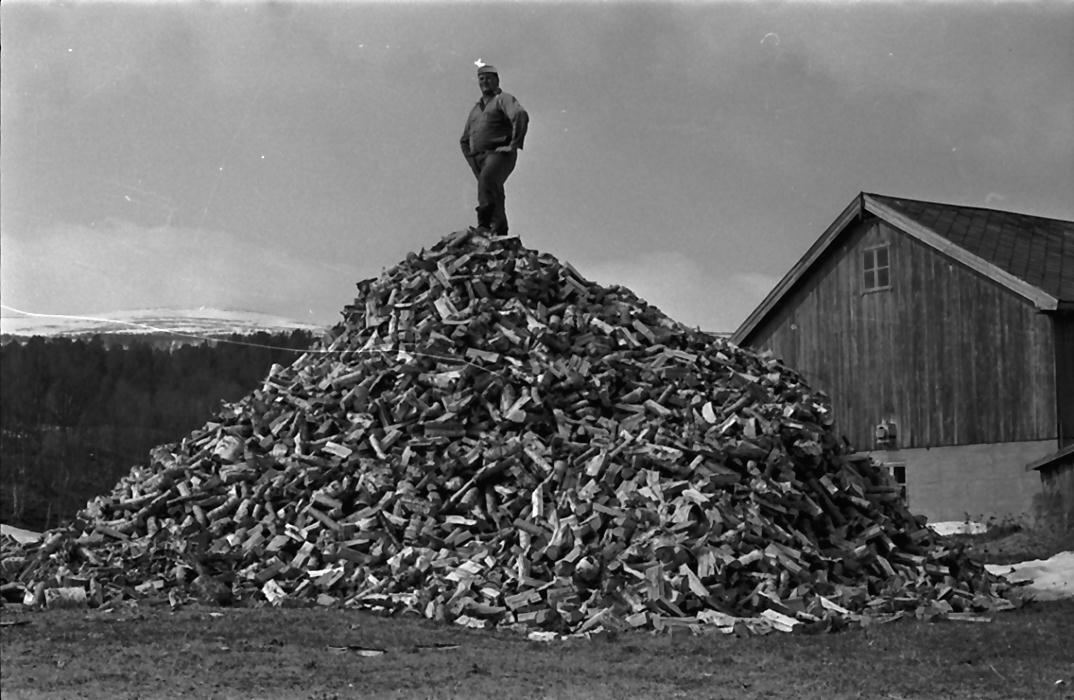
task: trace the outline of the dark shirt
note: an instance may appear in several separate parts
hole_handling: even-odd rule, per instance
[[[522,150],[528,126],[528,114],[513,96],[498,89],[496,94],[488,98],[484,97],[475,104],[468,117],[460,142],[463,155],[469,157],[478,153],[509,145]]]

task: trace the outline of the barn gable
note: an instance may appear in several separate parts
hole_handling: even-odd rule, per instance
[[[755,327],[830,249],[851,224],[870,214],[878,217],[927,245],[1021,295],[1041,310],[1074,310],[1074,222],[980,208],[896,198],[862,191],[843,211],[736,331],[732,339],[737,343],[746,342]]]

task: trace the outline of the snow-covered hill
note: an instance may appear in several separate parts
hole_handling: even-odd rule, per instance
[[[0,319],[0,335],[23,337],[37,336],[60,337],[83,337],[102,334],[132,336],[186,335],[200,337],[218,337],[222,335],[264,332],[277,333],[295,330],[322,331],[324,326],[299,322],[292,319],[255,312],[200,308],[196,309],[141,309],[89,315],[19,315],[7,312]]]

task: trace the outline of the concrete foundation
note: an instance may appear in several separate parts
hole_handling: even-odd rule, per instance
[[[915,514],[925,515],[929,521],[950,521],[968,519],[981,522],[994,518],[1000,520],[1011,518],[1024,522],[1034,522],[1042,490],[1040,474],[1025,469],[1028,463],[1055,452],[1056,444],[1054,440],[1026,442],[968,445],[870,452],[873,460],[891,466],[905,465],[905,484],[909,508]]]

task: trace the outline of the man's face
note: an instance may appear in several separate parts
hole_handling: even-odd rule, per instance
[[[491,73],[483,73],[478,75],[478,84],[483,95],[492,95],[498,87],[499,81],[498,75]]]

